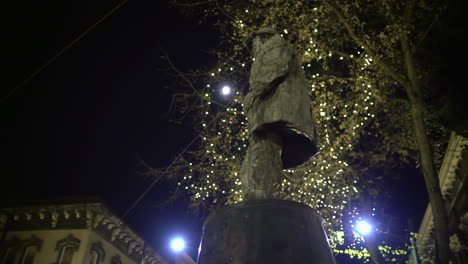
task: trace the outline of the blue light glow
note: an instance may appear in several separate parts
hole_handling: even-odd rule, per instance
[[[372,230],[372,225],[367,222],[368,221],[362,220],[356,224],[356,228],[355,228],[357,232],[358,233],[363,236],[368,235]]]
[[[178,237],[176,238],[174,238],[171,242],[171,247],[173,251],[178,252],[182,251],[185,247],[185,242],[182,238]]]

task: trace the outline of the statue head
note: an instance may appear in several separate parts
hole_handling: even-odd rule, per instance
[[[252,45],[252,50],[254,57],[255,57],[259,50],[262,45],[270,38],[275,35],[279,34],[275,29],[271,28],[262,28],[255,32],[252,32],[248,37],[246,41],[249,46]]]

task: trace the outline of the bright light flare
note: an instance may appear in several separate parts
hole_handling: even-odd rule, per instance
[[[355,228],[358,233],[363,236],[368,235],[372,230],[372,225],[367,222],[368,221],[362,220],[357,223]]]
[[[221,93],[225,96],[229,95],[230,93],[231,95],[231,87],[230,87],[226,85],[227,86],[223,86],[221,90]]]
[[[182,238],[178,237],[179,238],[174,238],[171,242],[171,247],[173,251],[178,252],[182,251],[185,247],[185,242]]]

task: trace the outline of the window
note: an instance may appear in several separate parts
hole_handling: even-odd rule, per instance
[[[57,260],[57,264],[72,264],[73,254],[79,250],[80,242],[80,240],[75,237],[71,234],[65,238],[61,240],[57,241],[56,250],[60,252],[59,253]]]
[[[15,262],[16,257],[17,253],[15,249],[11,247],[6,249],[2,259],[2,264],[14,264]]]
[[[6,241],[5,242],[5,250],[1,253],[0,263],[5,264],[33,264],[35,257],[37,253],[41,248],[43,241],[37,237],[33,233],[30,238],[24,239],[19,239],[18,237],[14,236]]]
[[[38,251],[36,246],[29,246],[25,248],[25,250],[21,264],[33,264],[34,262],[35,257]]]
[[[72,262],[73,255],[75,251],[73,247],[71,246],[65,246],[62,250],[62,252],[60,258],[58,262],[60,264],[71,264]]]
[[[97,264],[102,263],[105,257],[105,253],[103,248],[101,242],[96,242],[91,245],[90,254],[90,264]]]
[[[90,262],[88,263],[93,264],[99,264],[99,253],[93,250],[90,255],[91,256],[90,258]]]
[[[31,238],[28,239],[23,241],[23,254],[20,263],[23,264],[33,264],[35,258],[37,254],[41,248],[43,241],[34,235],[31,235]]]

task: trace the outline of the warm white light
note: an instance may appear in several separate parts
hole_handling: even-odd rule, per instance
[[[356,230],[359,234],[364,236],[369,234],[372,230],[372,225],[367,222],[368,221],[362,220],[356,224]]]
[[[181,238],[174,238],[171,242],[171,248],[176,252],[182,251],[185,247],[185,241]]]
[[[230,94],[231,94],[231,88],[228,86],[224,86],[223,88],[222,86],[221,93],[226,96]]]

